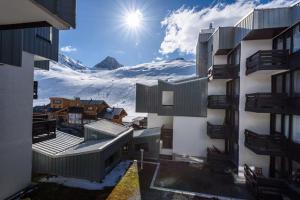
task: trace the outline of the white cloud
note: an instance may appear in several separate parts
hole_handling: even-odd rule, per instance
[[[63,47],[62,48],[61,46],[60,51],[65,52],[73,52],[77,51],[77,48],[70,46],[72,45],[68,45]]]
[[[195,49],[197,41],[198,34],[202,28],[208,28],[210,23],[212,22],[214,27],[223,26],[228,26],[236,24],[239,20],[250,12],[253,8],[257,7],[261,8],[287,6],[291,5],[300,0],[274,0],[264,4],[261,3],[260,0],[237,0],[236,2],[229,4],[219,3],[213,6],[200,9],[197,7],[190,8],[182,7],[170,13],[160,24],[165,28],[165,36],[161,44],[159,52],[165,55],[176,51],[188,54],[195,54]]]

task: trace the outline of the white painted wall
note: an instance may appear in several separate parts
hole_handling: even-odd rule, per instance
[[[224,140],[214,140],[210,139],[207,135],[207,119],[199,117],[190,117],[174,116],[173,131],[173,153],[181,155],[187,155],[201,157],[206,157],[207,153],[207,147],[214,145],[220,148],[220,150],[224,150]]]
[[[227,55],[214,55],[213,58],[213,64],[216,65],[227,64]]]
[[[269,134],[270,130],[270,115],[262,113],[246,112],[245,109],[245,100],[246,102],[245,94],[251,93],[262,92],[271,92],[271,75],[267,76],[258,73],[258,74],[255,73],[247,76],[245,75],[246,69],[246,59],[253,54],[259,50],[268,50],[272,49],[272,40],[251,40],[247,41],[241,41],[241,50],[240,73],[240,97],[239,114],[240,112],[239,121],[239,165],[242,166],[245,164],[252,166],[261,167],[265,175],[268,175],[269,171],[269,156],[258,155],[254,153],[244,146],[244,141],[245,139],[244,134],[245,128],[256,132],[260,134]]]
[[[0,66],[0,111],[1,115],[0,126],[0,188],[0,199],[3,199],[17,192],[30,184],[31,180],[32,150],[32,115],[33,93],[33,68],[34,64],[33,59],[33,55],[23,52],[22,67],[11,66],[6,64]]]
[[[173,116],[161,116],[156,113],[148,113],[147,129],[148,128],[162,127],[162,125],[166,125],[167,127],[172,128],[173,126]]]

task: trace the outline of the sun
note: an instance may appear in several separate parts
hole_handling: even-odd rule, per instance
[[[128,12],[125,16],[125,22],[126,26],[130,29],[137,29],[141,27],[142,25],[143,19],[143,15],[141,11],[139,10],[136,10]]]

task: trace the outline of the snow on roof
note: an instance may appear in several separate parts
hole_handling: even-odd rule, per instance
[[[157,127],[156,128],[152,128],[139,130],[135,130],[133,134],[133,136],[134,138],[143,137],[155,136],[160,135],[160,132],[161,128]]]
[[[92,129],[96,131],[100,132],[104,134],[112,136],[116,136],[128,130],[129,128],[125,126],[109,121],[105,119],[99,119],[101,120],[84,125],[84,127],[88,129]]]
[[[85,139],[62,132],[57,130],[56,133],[56,138],[36,143],[32,145],[32,149],[35,151],[52,156],[54,156],[63,151],[82,142]]]

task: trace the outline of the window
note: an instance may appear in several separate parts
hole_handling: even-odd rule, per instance
[[[293,30],[293,48],[292,52],[296,52],[300,50],[300,25],[297,25]]]
[[[295,142],[300,143],[300,115],[294,115],[293,118],[293,125],[292,140]]]
[[[294,72],[294,75],[293,80],[294,78],[293,82],[294,80],[293,86],[294,84],[294,91],[296,94],[300,94],[300,70],[298,70]]]
[[[55,99],[53,102],[53,104],[61,104],[63,102],[61,100]]]
[[[142,149],[146,152],[150,151],[149,150],[148,143],[141,143],[139,144],[135,144],[135,151],[140,151]]]
[[[286,92],[289,96],[290,94],[290,74],[288,74],[290,73],[286,74],[285,79],[286,84],[285,82],[286,85],[285,86],[285,94]]]
[[[276,93],[282,93],[283,91],[282,83],[283,77],[284,76],[280,75],[276,77]]]
[[[275,48],[279,50],[282,50],[284,47],[284,43],[282,42],[284,42],[282,38],[278,38],[277,40],[276,38],[276,47]]]
[[[286,137],[287,139],[289,135],[289,117],[290,116],[286,115],[284,117],[284,124],[285,122],[284,127],[284,134]]]
[[[276,114],[276,118],[275,123],[276,124],[275,131],[279,133],[281,133],[281,115],[280,114]]]
[[[163,91],[162,94],[162,105],[165,106],[173,106],[174,104],[174,92],[172,91]]]
[[[53,36],[53,32],[52,27],[42,27],[37,29],[36,30],[36,36],[41,39],[46,41],[52,43]]]

